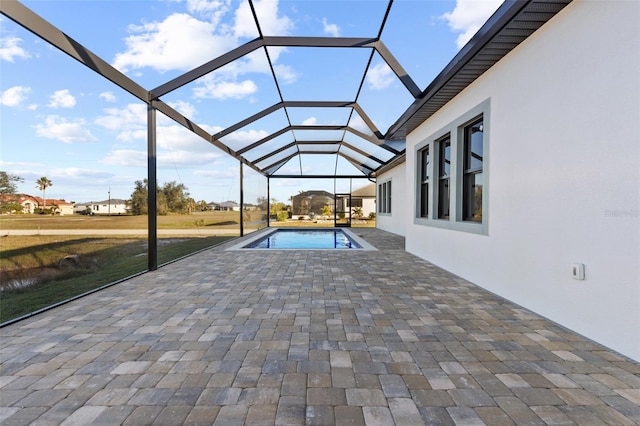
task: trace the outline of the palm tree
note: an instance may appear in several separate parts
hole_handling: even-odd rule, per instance
[[[36,181],[36,188],[42,191],[43,195],[43,210],[46,210],[46,203],[45,192],[46,188],[47,188],[53,185],[52,181],[47,178],[43,176],[44,177],[42,177]]]
[[[355,207],[352,209],[352,213],[357,219],[361,219],[363,216],[363,211],[362,207]]]

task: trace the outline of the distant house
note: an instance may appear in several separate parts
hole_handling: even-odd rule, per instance
[[[62,215],[73,215],[73,204],[64,200],[48,199],[46,201],[46,205],[44,204],[40,207],[48,209],[51,209],[53,214],[64,216]]]
[[[362,218],[368,218],[371,213],[376,213],[376,185],[372,183],[354,190],[351,194],[351,198],[347,197],[341,197],[337,202],[342,203],[343,211],[350,211],[353,215],[353,208],[362,208]]]
[[[14,208],[10,209],[7,207],[5,213],[27,213],[34,213],[36,208],[38,208],[38,200],[32,196],[25,194],[0,194],[0,200],[3,206],[10,204],[14,206],[20,205],[22,207],[18,209]]]
[[[65,201],[66,200],[50,199],[46,199],[46,201],[40,197],[28,195],[29,194],[2,194],[1,199],[3,204],[8,203],[15,203],[21,206],[21,210],[15,209],[6,213],[17,213],[32,214],[37,212],[37,209],[44,209],[51,210],[53,214],[60,215],[69,215],[73,214],[73,204]]]
[[[127,206],[127,201],[122,199],[109,199],[111,200],[93,201],[85,203],[76,203],[73,209],[74,213],[79,214],[104,215],[115,215],[128,214],[129,210]]]
[[[333,194],[322,190],[311,190],[302,192],[292,197],[292,219],[298,219],[301,217],[320,215],[324,206],[330,206],[333,212],[334,202]]]
[[[210,203],[207,206],[208,209],[216,211],[240,211],[240,205],[237,203],[233,201],[226,201],[218,203],[214,202]]]
[[[247,211],[255,211],[260,209],[260,206],[254,204],[248,203],[244,203],[243,206],[244,210]]]

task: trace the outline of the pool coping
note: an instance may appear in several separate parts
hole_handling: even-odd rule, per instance
[[[340,249],[348,252],[351,251],[378,251],[378,249],[353,232],[349,228],[337,227],[318,228],[308,227],[285,228],[269,227],[264,229],[251,233],[250,237],[242,238],[242,241],[225,249],[225,251],[234,251],[239,250],[248,251],[286,251],[295,250],[314,251],[339,250],[334,248],[271,248],[267,249],[263,248],[247,248],[246,246],[254,242],[259,239],[263,238],[267,235],[282,230],[339,230],[345,233],[349,238],[360,246],[360,248]]]

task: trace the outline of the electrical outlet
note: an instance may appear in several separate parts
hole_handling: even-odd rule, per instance
[[[572,278],[578,280],[584,280],[585,278],[585,269],[584,264],[578,263],[573,263],[572,265],[571,274]]]

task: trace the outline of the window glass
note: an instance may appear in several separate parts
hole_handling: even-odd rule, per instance
[[[420,204],[420,217],[428,217],[429,213],[428,203],[429,183],[429,175],[430,153],[429,146],[421,151],[421,181]]]
[[[465,196],[464,205],[464,216],[465,220],[478,221],[482,220],[483,173],[472,173],[465,175],[464,181],[464,198]]]
[[[449,219],[450,192],[449,183],[449,179],[441,179],[439,183],[438,194],[438,218],[443,219]]]
[[[465,161],[463,183],[463,219],[467,221],[473,221],[482,222],[483,173],[483,121],[481,117],[480,119],[465,127],[464,132],[464,155]]]
[[[481,169],[483,162],[483,125],[482,120],[469,126],[465,129],[465,170]]]
[[[451,147],[450,138],[448,137],[439,142],[440,150],[440,170],[439,177],[447,177],[450,175],[451,157]]]
[[[391,186],[391,181],[389,181],[387,182],[388,190],[388,194],[387,209],[387,213],[391,213],[391,199],[392,195]]]
[[[439,177],[440,175],[438,186],[438,218],[443,219],[448,219],[450,212],[450,187],[449,182],[451,162],[451,145],[450,136],[448,136],[438,142],[439,150]]]

